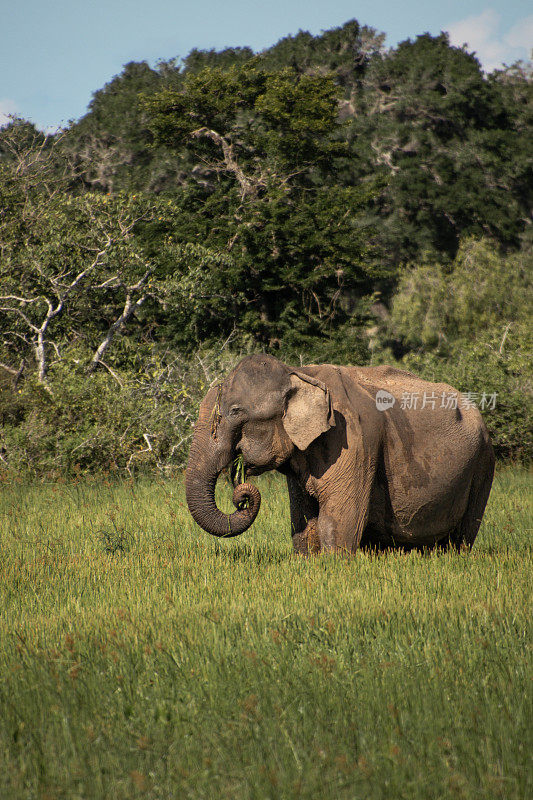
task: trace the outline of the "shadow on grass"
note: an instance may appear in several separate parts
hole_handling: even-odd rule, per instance
[[[229,549],[221,548],[217,543],[213,551],[215,558],[227,563],[233,563],[237,562],[244,563],[265,564],[279,564],[287,562],[293,557],[293,553],[290,551],[285,552],[277,550],[272,550],[265,546],[255,547],[245,544],[240,544]]]
[[[241,563],[261,565],[286,563],[296,559],[305,563],[318,560],[327,561],[338,559],[345,560],[355,560],[360,556],[377,560],[383,561],[400,556],[406,558],[410,556],[428,558],[435,558],[448,557],[452,555],[464,558],[470,556],[470,551],[462,551],[458,553],[453,550],[445,550],[441,548],[406,548],[398,547],[378,548],[366,545],[360,548],[354,554],[314,553],[306,556],[296,553],[291,550],[283,551],[276,549],[270,549],[268,545],[256,546],[242,544],[226,549],[216,544],[213,551],[214,557],[225,563]]]

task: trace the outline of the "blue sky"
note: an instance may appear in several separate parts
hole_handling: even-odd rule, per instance
[[[468,43],[470,49],[476,51],[486,70],[529,56],[533,45],[533,14],[530,0],[448,0],[444,3],[418,0],[376,0],[372,3],[355,0],[176,0],[20,0],[0,0],[1,37],[0,42],[0,124],[7,113],[15,113],[33,121],[41,128],[53,128],[83,115],[94,91],[120,72],[123,64],[133,60],[157,61],[186,55],[193,47],[204,49],[248,45],[257,51],[272,45],[283,36],[303,30],[316,34],[354,18],[387,34],[387,45],[391,46],[402,40],[427,31],[436,34],[443,30],[449,30],[453,44]]]

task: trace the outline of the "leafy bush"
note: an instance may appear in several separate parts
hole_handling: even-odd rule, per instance
[[[6,469],[35,475],[100,471],[126,471],[130,473],[158,470],[168,475],[184,466],[199,404],[210,384],[235,363],[237,357],[222,349],[202,352],[190,360],[154,350],[144,353],[144,371],[113,370],[113,375],[100,370],[89,377],[71,355],[50,369],[48,389],[32,377],[15,390],[7,388],[1,394],[4,403],[0,405],[0,464]]]
[[[393,340],[407,351],[398,364],[428,379],[447,382],[464,392],[470,392],[477,396],[497,394],[496,408],[483,411],[497,454],[502,457],[529,460],[533,457],[533,442],[531,428],[533,377],[531,371],[532,336],[528,316],[531,305],[531,273],[533,250],[527,245],[519,252],[504,257],[490,240],[467,239],[461,246],[453,264],[448,269],[438,264],[424,263],[404,271],[393,299],[390,319],[381,329],[381,341],[384,346],[377,360],[384,362],[394,361],[386,344]]]
[[[389,331],[410,347],[439,348],[443,353],[455,339],[478,336],[480,331],[493,330],[496,335],[501,326],[514,321],[525,321],[530,307],[526,298],[531,298],[533,262],[533,249],[528,247],[508,256],[502,256],[494,242],[486,239],[478,240],[470,238],[463,242],[453,263],[447,267],[430,262],[405,269],[400,278],[397,290],[392,302]]]
[[[484,393],[487,397],[496,393],[496,404],[494,409],[480,407],[497,455],[501,458],[529,461],[533,458],[533,436],[530,422],[533,414],[533,383],[529,361],[533,340],[527,325],[516,325],[508,330],[504,346],[499,350],[505,331],[499,330],[496,336],[491,332],[485,333],[474,341],[462,340],[456,342],[448,358],[432,353],[411,353],[402,359],[400,366],[416,373],[425,379],[446,382],[463,392],[469,392],[478,405]]]

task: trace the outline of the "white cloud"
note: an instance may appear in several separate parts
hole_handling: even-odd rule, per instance
[[[8,124],[10,120],[9,117],[10,114],[16,114],[18,109],[16,104],[12,99],[4,98],[0,100],[0,128]]]
[[[516,48],[525,48],[529,57],[533,46],[533,15],[530,15],[522,20],[510,29],[504,36],[504,40],[509,47]]]
[[[485,71],[488,72],[501,67],[504,62],[509,64],[521,59],[529,58],[533,42],[533,15],[523,18],[506,32],[501,32],[501,15],[492,9],[487,9],[480,14],[471,16],[448,26],[448,30],[451,44],[459,47],[466,44],[468,50],[474,52],[482,64]]]

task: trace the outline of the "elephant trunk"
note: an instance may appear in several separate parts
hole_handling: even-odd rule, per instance
[[[225,514],[217,507],[215,499],[215,490],[217,478],[221,470],[218,464],[217,454],[214,450],[209,424],[198,422],[191,446],[185,477],[186,499],[191,514],[199,526],[212,535],[219,537],[233,537],[241,534],[253,524],[260,507],[261,497],[257,487],[247,483],[238,485],[234,490],[233,502],[238,510],[230,514]]]

